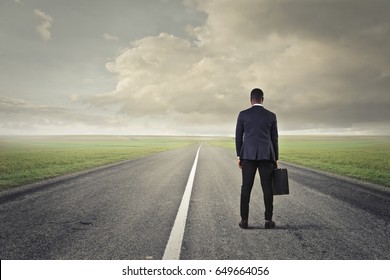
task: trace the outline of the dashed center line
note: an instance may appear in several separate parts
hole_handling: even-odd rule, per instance
[[[182,199],[169,239],[163,256],[163,260],[179,260],[180,256],[185,227],[186,223],[191,194],[193,186],[198,159],[201,146],[200,146],[197,151],[195,159],[190,173],[184,193]]]

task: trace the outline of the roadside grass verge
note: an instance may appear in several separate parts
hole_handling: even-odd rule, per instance
[[[89,169],[113,163],[145,156],[155,153],[182,147],[199,142],[199,139],[186,137],[148,137],[114,136],[31,136],[27,137],[0,137],[0,190],[2,190],[23,185],[58,176]]]
[[[336,174],[342,175],[361,180],[390,187],[390,137],[382,136],[279,136],[280,160],[316,169],[327,171]],[[235,149],[234,138],[226,138],[209,141],[210,144]]]

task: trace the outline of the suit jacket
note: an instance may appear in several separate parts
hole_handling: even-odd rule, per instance
[[[237,120],[236,133],[235,139],[237,156],[241,159],[254,160],[269,160],[274,161],[278,160],[278,135],[276,115],[266,109],[262,106],[253,106],[250,108],[240,112]]]

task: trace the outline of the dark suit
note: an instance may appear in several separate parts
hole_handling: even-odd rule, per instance
[[[236,152],[241,162],[243,182],[241,192],[241,216],[242,220],[248,220],[250,195],[254,182],[256,171],[259,170],[264,199],[265,209],[265,220],[272,220],[273,210],[272,175],[275,163],[278,159],[278,135],[276,115],[263,107],[255,105],[250,108],[239,113],[236,129]]]

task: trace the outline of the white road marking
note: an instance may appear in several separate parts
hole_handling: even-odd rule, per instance
[[[198,149],[187,183],[178,211],[171,233],[164,253],[163,260],[179,260],[181,251],[181,249],[184,233],[187,217],[190,200],[198,160],[199,153],[201,146]]]

